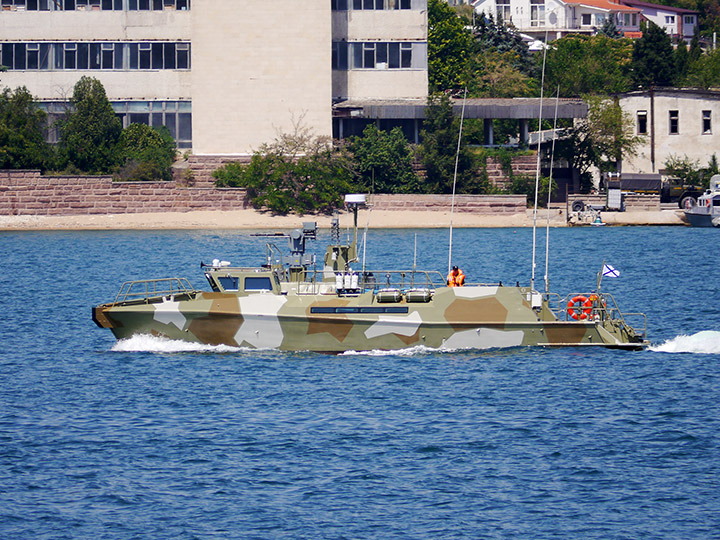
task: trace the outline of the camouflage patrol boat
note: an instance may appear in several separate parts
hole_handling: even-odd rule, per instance
[[[284,236],[289,239],[291,255],[284,255],[269,241],[265,262],[258,267],[234,267],[219,259],[201,267],[212,291],[195,290],[186,278],[167,278],[125,282],[114,301],[94,307],[91,314],[98,327],[110,329],[118,340],[142,333],[203,344],[272,349],[329,352],[402,349],[417,346],[442,349],[481,349],[527,346],[598,346],[623,349],[643,349],[646,324],[641,332],[630,326],[609,293],[574,294],[562,299],[558,294],[541,294],[530,287],[495,284],[470,284],[460,287],[448,287],[441,272],[420,270],[358,270],[357,211],[364,203],[364,196],[347,196],[345,201],[354,214],[354,237],[342,245],[337,218],[333,220],[332,239],[319,269],[314,256],[305,252],[306,241],[316,237],[315,223],[308,223]]]

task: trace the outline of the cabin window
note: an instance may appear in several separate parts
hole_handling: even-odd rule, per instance
[[[675,110],[669,110],[669,134],[679,134],[679,111]]]
[[[702,130],[703,128],[702,134],[712,134],[711,123],[711,111],[705,109],[702,113],[702,123],[703,121]]]
[[[270,277],[245,277],[245,291],[272,291],[272,286]]]
[[[219,276],[217,279],[220,284],[224,290],[229,291],[237,291],[238,289],[239,280],[237,277],[225,276]]]
[[[647,134],[647,111],[637,111],[637,134],[641,135],[643,134]]]

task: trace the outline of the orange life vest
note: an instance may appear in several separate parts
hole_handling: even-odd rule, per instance
[[[464,285],[465,275],[459,268],[456,275],[453,270],[448,274],[447,278],[447,282],[450,287],[459,287]]]

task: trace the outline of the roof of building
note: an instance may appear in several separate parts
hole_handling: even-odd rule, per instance
[[[592,7],[598,9],[609,11],[637,12],[642,11],[638,8],[635,8],[606,0],[567,0],[564,2],[568,5],[576,5]]]
[[[426,99],[398,99],[392,100],[354,99],[340,102],[333,106],[333,117],[376,119],[380,118],[407,119],[425,119]],[[530,119],[539,117],[541,98],[467,98],[465,105],[465,117],[480,119],[502,118],[507,119]],[[557,118],[582,118],[587,116],[588,106],[582,99],[562,98],[557,101]],[[542,103],[542,118],[552,118],[555,113],[556,99],[544,99]],[[463,103],[463,99],[453,99],[453,104],[456,114],[460,114]]]
[[[662,11],[666,11],[679,13],[686,14],[696,14],[700,13],[697,11],[666,5],[657,4],[635,0],[619,0],[624,4],[628,6],[636,7],[641,8],[655,8]]]

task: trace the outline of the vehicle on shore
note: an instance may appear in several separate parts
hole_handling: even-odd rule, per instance
[[[306,252],[306,241],[316,239],[316,225],[310,222],[286,235],[274,234],[267,236],[289,238],[291,254],[285,256],[273,242],[268,242],[266,259],[259,267],[231,266],[228,262],[216,260],[201,267],[212,291],[195,290],[186,279],[177,277],[125,282],[115,300],[92,308],[93,321],[100,327],[110,329],[118,340],[142,333],[196,343],[242,347],[331,352],[402,349],[417,346],[441,349],[480,349],[525,346],[598,346],[622,349],[641,349],[647,345],[645,314],[622,314],[611,294],[600,293],[600,274],[596,292],[574,293],[563,298],[553,293],[540,293],[531,286],[505,286],[501,283],[449,287],[441,272],[415,269],[368,270],[358,257],[357,230],[358,207],[364,206],[365,196],[349,195],[345,201],[354,214],[354,234],[347,244],[341,244],[337,217],[333,222],[332,239],[318,269],[315,256]],[[631,327],[624,318],[631,315],[644,320],[642,331]]]

